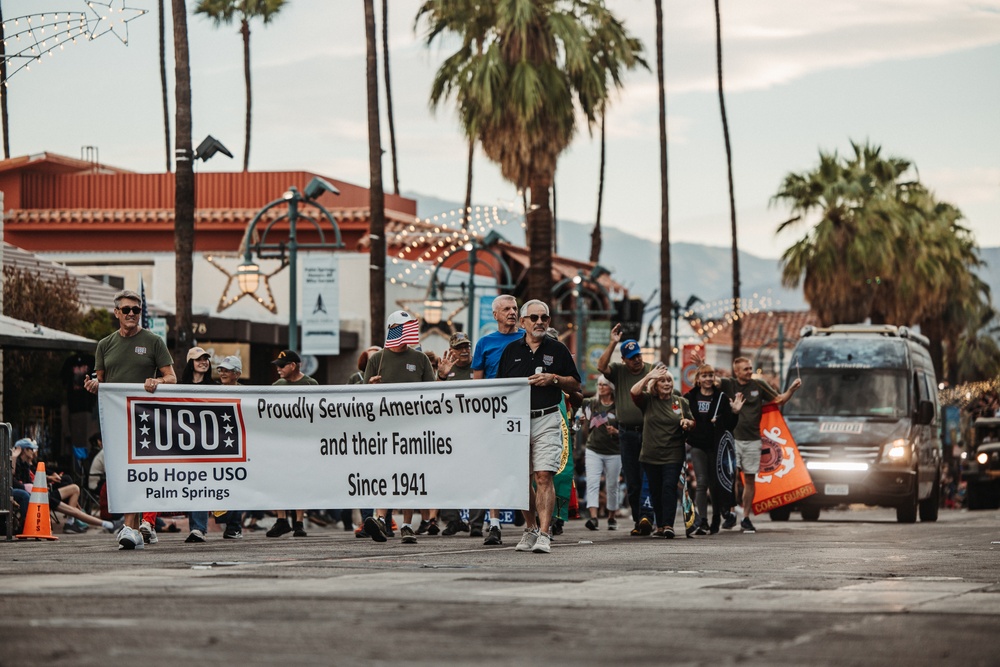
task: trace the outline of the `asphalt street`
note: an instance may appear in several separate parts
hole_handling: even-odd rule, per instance
[[[715,536],[668,540],[630,537],[627,531],[588,531],[581,521],[571,521],[548,555],[514,552],[520,529],[506,528],[503,547],[488,548],[469,536],[421,537],[418,544],[376,543],[336,528],[309,527],[309,537],[268,539],[260,531],[231,542],[212,532],[207,544],[184,544],[185,533],[160,535],[160,543],[140,551],[118,552],[111,534],[59,535],[59,542],[0,542],[0,665],[214,664],[605,665],[1000,665],[1000,512],[942,511],[938,523],[899,525],[892,511],[857,507],[824,513],[819,522],[757,520],[757,534],[724,531]]]

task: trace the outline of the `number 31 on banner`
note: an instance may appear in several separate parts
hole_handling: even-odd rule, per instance
[[[521,419],[507,419],[506,422],[506,431],[509,433],[521,433]]]

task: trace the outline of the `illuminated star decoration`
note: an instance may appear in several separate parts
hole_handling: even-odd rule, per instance
[[[124,0],[110,0],[106,3],[95,0],[84,0],[96,18],[91,20],[87,23],[97,22],[89,28],[91,41],[109,32],[113,33],[124,45],[128,45],[128,23],[138,17],[146,14],[148,10],[128,7],[124,6]]]
[[[289,264],[283,261],[275,270],[267,274],[260,274],[260,280],[266,291],[266,300],[255,293],[248,293],[240,292],[235,296],[230,296],[229,293],[232,286],[238,277],[216,261],[216,257],[226,257],[230,255],[217,255],[205,254],[205,259],[213,266],[227,276],[227,282],[217,307],[217,312],[221,312],[233,305],[245,296],[251,296],[261,305],[273,314],[277,313],[277,306],[270,286],[269,279],[284,269]]]
[[[62,50],[66,43],[75,43],[78,37],[86,37],[89,33],[86,14],[82,12],[55,12],[31,14],[10,19],[3,22],[5,59],[8,67],[6,79],[3,83],[5,87],[12,76],[23,70],[30,70],[30,63],[41,61],[41,57],[46,54],[52,57],[57,49]]]

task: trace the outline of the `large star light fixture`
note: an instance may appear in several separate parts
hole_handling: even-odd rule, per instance
[[[96,24],[89,28],[90,40],[95,39],[109,32],[115,35],[124,45],[128,45],[128,23],[142,15],[146,14],[148,10],[129,7],[124,6],[125,0],[111,0],[105,4],[96,0],[85,0],[89,8],[96,18]],[[91,19],[90,23],[95,20]]]

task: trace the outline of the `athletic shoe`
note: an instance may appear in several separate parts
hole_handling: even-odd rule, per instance
[[[428,521],[427,533],[432,536],[439,534],[440,530],[437,519],[435,518]]]
[[[143,538],[140,532],[127,526],[123,526],[117,537],[119,545],[119,550],[128,550],[143,549],[145,545]]]
[[[729,530],[735,527],[737,520],[735,512],[726,512],[724,515],[724,520],[722,526],[723,529]]]
[[[639,536],[642,534],[640,530],[640,526],[639,522],[635,522],[633,529],[629,532],[631,536]]]
[[[592,531],[596,531],[599,527],[597,518],[591,518],[586,521],[585,526],[588,529]]]
[[[307,535],[306,531],[304,530],[304,526],[302,522],[294,522],[293,529],[293,537],[306,537]]]
[[[548,534],[539,534],[531,550],[534,553],[550,553],[551,549],[550,545],[551,539]]]
[[[707,535],[709,532],[709,527],[707,519],[701,519],[698,524],[693,534],[700,536]]]
[[[709,534],[713,535],[717,534],[720,530],[721,518],[719,514],[713,514],[712,520],[709,529]]]
[[[195,529],[190,532],[188,537],[185,539],[185,543],[202,543],[206,542],[206,536],[201,530]]]
[[[536,542],[539,538],[539,533],[537,529],[534,530],[524,531],[520,540],[515,549],[516,551],[525,552],[530,552],[534,547]]]
[[[143,521],[140,525],[139,530],[142,536],[143,540],[146,544],[158,544],[158,538],[155,529],[147,522]]]
[[[475,538],[480,538],[484,535],[482,527],[470,527],[470,537]]]
[[[484,541],[484,545],[493,546],[502,545],[501,532],[501,528],[498,526],[491,526],[488,535]]]
[[[415,534],[421,535],[427,533],[429,528],[430,522],[425,520],[421,520],[421,521]]]
[[[74,520],[69,520],[64,524],[63,532],[69,534],[81,534],[86,532],[87,528],[86,524],[82,525],[82,526]]]
[[[564,526],[564,522],[560,519],[558,519],[553,522],[551,530],[551,535],[558,536],[563,534]]]
[[[408,525],[404,525],[400,530],[400,534],[402,543],[407,544],[417,544],[417,538],[412,528]]]
[[[385,525],[383,520],[373,516],[365,519],[363,525],[364,532],[376,542],[386,542],[387,536]]]
[[[279,537],[292,531],[291,527],[288,523],[286,519],[277,519],[271,528],[266,532],[266,536],[270,538]]]
[[[358,538],[366,538],[370,537],[363,527],[362,527],[355,530],[355,537]]]
[[[649,536],[653,532],[653,528],[652,524],[648,518],[644,517],[640,519],[638,526],[639,536]]]
[[[667,526],[662,532],[662,538],[667,539],[675,539],[675,533],[673,529]]]
[[[450,536],[456,534],[457,532],[461,532],[460,523],[459,521],[453,520],[454,521],[449,521],[445,528],[442,530],[441,535],[446,536]]]
[[[122,516],[114,521],[110,529],[106,529],[109,533],[117,535],[120,531],[124,524],[124,517]]]
[[[617,521],[614,516],[610,516],[607,522],[607,526],[609,531],[617,531],[618,527]]]
[[[752,534],[756,532],[755,528],[752,523],[748,516],[744,518],[741,522],[741,529],[744,534]]]
[[[238,526],[235,526],[232,530],[228,525],[223,534],[223,539],[242,539],[243,537],[242,529]]]

